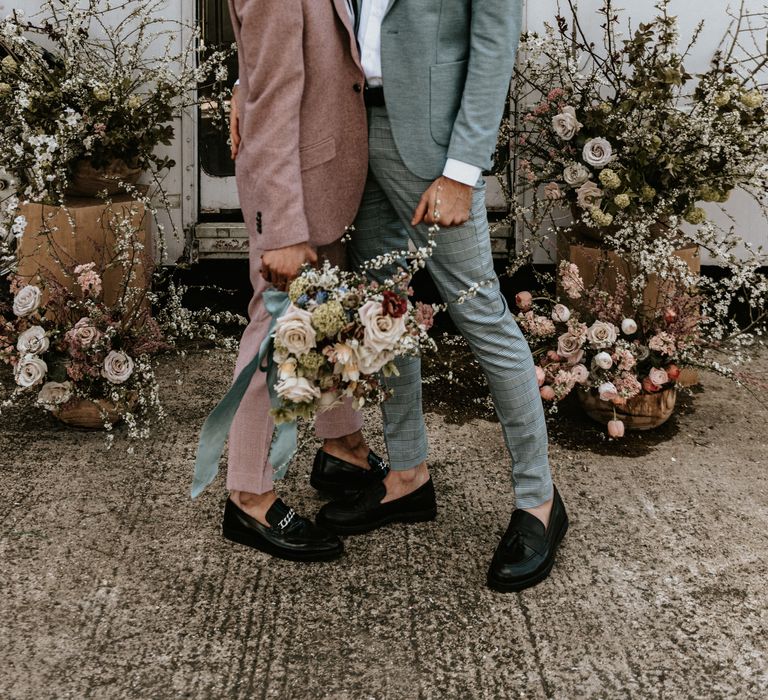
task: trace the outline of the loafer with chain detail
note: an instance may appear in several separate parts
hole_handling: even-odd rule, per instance
[[[317,517],[318,524],[329,531],[342,535],[362,534],[393,522],[412,522],[429,521],[435,519],[437,511],[434,487],[431,477],[427,482],[410,494],[382,504],[382,500],[386,495],[386,486],[381,482],[375,483],[366,490],[358,492],[343,500],[332,501],[321,508]]]
[[[358,491],[366,489],[375,483],[382,481],[389,471],[389,466],[387,462],[370,450],[367,459],[370,469],[366,470],[356,465],[329,454],[319,448],[315,457],[310,479],[311,486],[320,492],[336,498]]]
[[[552,570],[557,549],[568,528],[568,517],[557,489],[554,489],[554,499],[549,524],[546,528],[540,520],[526,511],[519,509],[513,511],[509,525],[496,550],[488,574],[488,587],[494,590],[504,592],[517,592],[533,586],[545,579]]]
[[[325,561],[337,558],[343,554],[343,543],[337,536],[319,527],[310,521],[300,516],[278,498],[266,513],[267,527],[237,506],[232,500],[228,499],[225,506],[222,528],[222,534],[227,539],[253,548],[279,558],[297,561]]]

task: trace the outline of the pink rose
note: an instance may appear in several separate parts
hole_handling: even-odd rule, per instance
[[[608,433],[610,437],[615,438],[622,438],[625,433],[625,426],[622,420],[612,420],[608,422]]]
[[[678,380],[680,376],[681,372],[680,368],[676,364],[671,364],[666,367],[666,372],[669,380],[673,382]]]
[[[546,200],[553,201],[557,201],[563,198],[564,194],[558,184],[554,182],[549,182],[544,188],[544,196]]]
[[[649,372],[649,379],[656,385],[660,387],[667,383],[669,380],[667,373],[664,369],[660,368],[652,368]]]
[[[540,388],[544,384],[546,376],[545,372],[540,366],[536,366],[535,369],[538,385]]]
[[[526,291],[522,291],[517,294],[515,298],[516,304],[520,310],[525,311],[531,307],[533,299],[532,295]]]
[[[571,364],[576,364],[580,362],[584,354],[582,349],[583,339],[571,332],[567,332],[558,337],[558,344],[557,353]]]
[[[616,388],[614,384],[610,382],[603,382],[598,389],[599,396],[601,400],[606,401],[610,401],[618,397],[618,393]]]
[[[560,362],[563,358],[556,352],[552,350],[548,350],[546,354],[547,359],[548,359],[553,362]]]
[[[553,401],[556,397],[555,391],[551,385],[546,385],[541,387],[540,392],[541,398],[546,401]]]
[[[649,377],[645,377],[642,381],[642,387],[645,392],[650,393],[655,393],[660,391],[661,387],[655,384]]]

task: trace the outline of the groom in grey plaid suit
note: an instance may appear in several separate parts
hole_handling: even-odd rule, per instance
[[[482,169],[489,169],[514,63],[521,22],[521,0],[350,0],[366,84],[364,91],[368,110],[369,173],[350,246],[351,262],[358,264],[383,253],[407,248],[409,237],[418,247],[426,244],[429,226],[438,224],[437,244],[427,266],[457,328],[466,339],[486,374],[512,463],[512,478],[518,507],[491,563],[487,583],[498,591],[522,590],[547,577],[568,523],[563,503],[552,483],[548,461],[546,425],[531,353],[500,291],[492,260]],[[428,446],[421,401],[421,371],[419,358],[403,358],[397,363],[401,375],[385,380],[395,393],[382,407],[391,470],[384,480],[350,499],[328,503],[319,513],[317,523],[341,535],[366,532],[390,522],[426,520],[436,516],[436,500],[427,465]],[[483,282],[476,296],[462,303],[457,301],[462,291]],[[375,273],[380,279],[392,275],[392,268]]]

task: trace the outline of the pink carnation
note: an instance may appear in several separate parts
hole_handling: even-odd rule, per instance
[[[434,310],[432,306],[421,302],[417,302],[414,317],[417,324],[419,326],[425,330],[429,330],[433,326],[434,320]]]
[[[658,333],[649,340],[648,345],[649,348],[664,355],[671,356],[675,354],[676,350],[676,345],[675,338],[668,333],[663,331]]]
[[[572,299],[576,299],[580,298],[584,288],[584,284],[580,274],[578,268],[575,264],[563,261],[560,266],[560,277],[561,285],[566,294]]]

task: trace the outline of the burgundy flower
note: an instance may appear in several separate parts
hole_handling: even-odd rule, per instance
[[[404,298],[388,290],[383,292],[383,297],[382,306],[384,314],[396,318],[402,317],[406,313],[408,306],[407,299]]]

